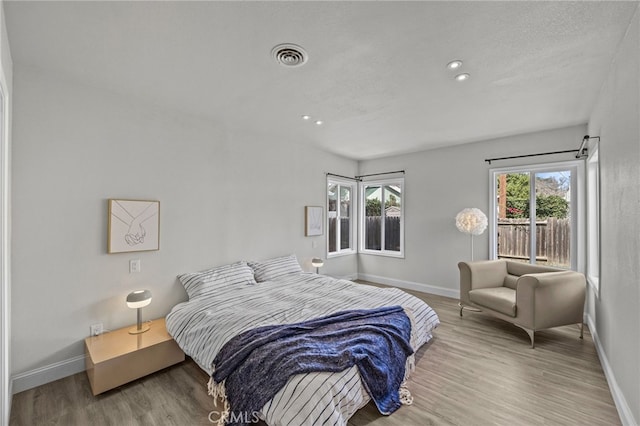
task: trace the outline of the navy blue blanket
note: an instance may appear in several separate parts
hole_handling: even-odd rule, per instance
[[[261,409],[286,383],[292,375],[319,371],[338,372],[356,365],[369,394],[382,414],[390,414],[400,407],[399,389],[404,379],[406,358],[414,352],[410,344],[411,322],[400,305],[369,310],[354,310],[339,312],[328,316],[299,323],[258,327],[237,335],[224,345],[213,361],[215,370],[212,376],[215,385],[224,382],[227,400],[232,414],[229,424],[244,424],[235,421]]]

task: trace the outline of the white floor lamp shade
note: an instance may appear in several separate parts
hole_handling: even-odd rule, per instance
[[[482,234],[486,229],[488,222],[486,215],[479,209],[475,208],[465,208],[456,215],[456,226],[460,232],[470,234],[471,248],[471,260],[473,260],[473,236]]]

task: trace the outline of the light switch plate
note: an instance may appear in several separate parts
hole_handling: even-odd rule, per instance
[[[132,273],[137,273],[141,272],[141,263],[140,259],[132,259],[134,260],[130,260],[129,267],[129,272]]]

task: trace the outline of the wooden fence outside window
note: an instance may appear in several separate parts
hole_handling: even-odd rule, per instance
[[[369,216],[365,218],[365,248],[373,250],[381,250],[381,216]],[[400,217],[385,217],[385,250],[396,251],[400,251]],[[348,218],[341,218],[341,228],[340,249],[349,248],[350,230]],[[329,253],[336,252],[336,228],[337,218],[329,218],[328,228],[329,236]]]
[[[571,265],[570,249],[571,229],[571,224],[569,219],[548,218],[547,220],[536,220],[536,264],[569,268]],[[510,259],[518,261],[529,262],[530,258],[530,219],[498,219],[498,258]]]

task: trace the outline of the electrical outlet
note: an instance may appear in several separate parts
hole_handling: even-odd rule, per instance
[[[141,272],[141,263],[140,259],[133,259],[135,260],[130,260],[129,269],[130,273],[137,273]]]
[[[90,326],[90,335],[93,336],[97,336],[103,333],[103,325],[102,323],[98,323]]]

